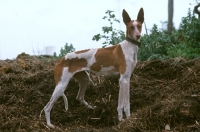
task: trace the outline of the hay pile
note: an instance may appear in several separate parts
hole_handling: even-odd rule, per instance
[[[166,124],[170,126],[171,130],[182,131],[200,131],[200,86],[200,59],[189,60],[181,59],[173,59],[175,60],[160,61],[153,61],[139,62],[131,78],[131,92],[131,118],[125,122],[119,123],[117,117],[117,108],[118,92],[119,88],[118,83],[118,76],[114,77],[102,77],[90,74],[92,80],[86,92],[85,99],[91,104],[98,107],[94,110],[89,110],[75,99],[78,91],[78,83],[72,79],[69,84],[66,93],[69,103],[69,109],[66,113],[64,109],[64,103],[62,98],[60,98],[53,108],[51,114],[51,121],[57,127],[54,131],[139,131],[163,131]],[[57,60],[44,59],[40,59],[37,57],[32,57],[26,54],[20,54],[16,60],[0,60],[0,131],[49,131],[49,129],[46,125],[44,114],[44,112],[40,118],[40,112],[49,100],[54,89],[53,69]]]

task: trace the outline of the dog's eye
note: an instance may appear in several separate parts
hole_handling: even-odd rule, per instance
[[[141,28],[140,24],[139,26],[138,24],[137,28]]]

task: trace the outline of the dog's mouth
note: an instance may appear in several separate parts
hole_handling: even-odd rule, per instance
[[[129,35],[128,37],[133,40],[140,42],[141,36],[139,34],[138,36],[134,35]]]
[[[140,41],[141,36],[139,34],[137,37],[136,35],[136,40],[139,41]]]
[[[140,41],[140,37],[136,37],[132,38],[132,39],[136,41]]]
[[[140,38],[137,38],[134,40],[139,41],[140,41]]]

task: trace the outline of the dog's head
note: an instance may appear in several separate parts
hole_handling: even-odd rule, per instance
[[[138,13],[137,20],[131,20],[131,19],[128,14],[124,9],[122,13],[124,23],[125,23],[127,29],[126,32],[126,36],[136,40],[139,41],[141,36],[142,26],[142,25],[144,21],[144,13],[143,8],[141,8]]]

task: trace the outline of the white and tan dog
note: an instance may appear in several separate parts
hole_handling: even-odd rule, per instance
[[[137,61],[137,56],[138,48],[140,44],[140,40],[142,28],[142,26],[144,19],[144,15],[143,8],[141,8],[138,13],[137,20],[132,20],[124,9],[122,14],[123,20],[126,26],[126,39],[119,44],[109,47],[105,48],[93,49],[89,49],[75,52],[66,54],[56,65],[54,71],[54,77],[56,84],[55,89],[50,100],[44,108],[45,115],[48,127],[54,128],[50,121],[50,112],[53,106],[61,95],[64,99],[65,105],[65,109],[68,110],[68,104],[67,97],[63,94],[71,78],[74,77],[78,81],[79,85],[79,90],[78,94],[76,98],[82,103],[86,106],[91,109],[95,108],[87,103],[84,98],[85,91],[89,82],[89,78],[86,71],[89,70],[97,74],[104,75],[113,75],[118,74],[120,75],[119,84],[120,85],[118,101],[118,109],[117,107],[119,121],[123,121],[123,110],[125,113],[127,118],[131,117],[130,116],[130,96],[129,92],[130,86],[130,78],[133,71],[136,65]]]

